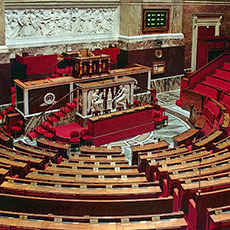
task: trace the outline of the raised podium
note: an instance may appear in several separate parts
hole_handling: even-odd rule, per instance
[[[110,67],[110,55],[105,54],[101,54],[95,55],[87,50],[83,50],[85,51],[80,51],[78,56],[76,56],[72,57],[73,63],[73,73],[72,71],[73,77],[75,77],[80,78],[84,76],[89,76],[97,74],[109,73]]]
[[[105,113],[110,113],[121,109],[125,110],[129,106],[133,104],[133,97],[134,87],[136,80],[130,77],[124,76],[119,77],[115,77],[107,79],[101,80],[96,80],[85,82],[76,83],[76,89],[77,107],[76,109],[77,113],[78,121],[81,125],[86,126],[88,118],[94,115],[99,115]]]
[[[88,127],[89,133],[93,138],[93,144],[97,146],[120,140],[135,136],[143,133],[150,132],[154,130],[153,113],[153,106],[149,105],[145,105],[143,106],[135,107],[127,110],[119,111],[112,113],[89,118],[88,121]]]
[[[65,77],[48,79],[29,81],[22,81],[18,79],[14,80],[15,84],[16,92],[16,107],[17,111],[21,113],[25,117],[32,116],[43,111],[48,108],[67,94],[73,90],[74,86],[75,78],[69,76]],[[73,100],[73,96],[71,95],[67,97],[60,102],[53,106],[52,109],[58,109],[63,106],[68,102]]]

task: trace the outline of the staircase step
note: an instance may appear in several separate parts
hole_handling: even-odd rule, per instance
[[[61,112],[63,111],[57,111],[59,112],[54,112],[53,115],[58,118],[65,117],[66,115],[66,113]]]
[[[230,71],[230,63],[229,62],[225,62],[223,68],[225,70],[226,70]]]
[[[47,121],[43,122],[42,121],[40,125],[44,128],[47,129],[48,126],[51,127],[51,124]]]
[[[47,120],[49,123],[53,125],[54,123],[59,121],[59,119],[55,116],[50,116]]]
[[[77,108],[76,107],[76,103],[72,102],[73,103],[70,102],[65,104],[67,105],[66,106],[70,108],[71,109]]]
[[[66,106],[63,107],[62,108],[61,106],[60,111],[66,114],[73,111],[72,110],[70,107]]]

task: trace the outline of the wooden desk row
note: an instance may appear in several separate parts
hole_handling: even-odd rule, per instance
[[[59,182],[53,181],[39,180],[39,178],[35,179],[25,178],[13,178],[9,176],[5,176],[5,181],[9,181],[7,182],[29,185],[47,186],[61,188],[61,187],[65,188],[69,188],[74,187],[72,188],[89,189],[101,189],[99,188],[107,189],[120,188],[118,189],[125,188],[142,188],[150,186],[154,186],[159,185],[159,181],[149,182],[146,181],[142,182],[138,182],[128,183],[130,182],[124,183],[116,183],[116,182],[108,184],[106,183],[84,183],[78,182],[74,183],[66,181],[57,181]]]
[[[229,229],[230,227],[230,207],[228,204],[227,206],[223,206],[214,208],[207,208],[206,225],[206,230],[217,230],[222,228],[225,229]]]
[[[176,169],[177,167],[181,167],[178,165],[184,165],[186,166],[181,168],[189,167],[188,166],[189,164],[195,162],[200,159],[209,156],[209,150],[208,152],[205,148],[201,148],[194,151],[190,151],[179,154],[180,155],[165,158],[157,159],[151,159],[153,160],[147,162],[146,173],[146,175],[147,179],[152,180],[152,177],[155,172],[157,172],[161,171],[161,174],[168,170],[165,168],[172,169],[170,168]],[[163,176],[164,176],[165,179],[165,175],[159,175],[157,176],[160,178]],[[162,170],[165,169],[167,170]]]
[[[109,163],[113,162],[120,163],[127,163],[128,165],[128,161],[125,159],[125,155],[115,155],[117,156],[106,155],[108,156],[94,155],[87,156],[80,154],[79,155],[73,156],[67,161],[70,162],[82,162],[93,163],[97,162],[102,163]]]
[[[61,156],[65,156],[63,157],[69,158],[69,151],[70,145],[48,140],[44,138],[41,138],[37,140],[37,146],[48,149],[52,150],[56,150],[58,151],[58,155]]]
[[[178,164],[167,165],[163,165],[156,168],[158,177],[160,180],[165,179],[167,178],[169,173],[175,171],[177,171],[182,169],[186,169],[197,167],[204,165],[215,164],[224,160],[226,160],[230,158],[230,152],[227,151],[229,150],[224,150],[207,156],[202,157],[200,162],[200,158],[197,158],[193,160],[183,161],[176,163]]]
[[[192,148],[194,149],[202,147],[206,147],[208,149],[212,149],[212,143],[221,139],[223,132],[224,131],[215,130],[214,129],[211,133],[197,140],[193,141],[192,142]]]
[[[58,152],[54,150],[51,151],[51,150],[45,148],[41,148],[37,146],[33,146],[26,143],[22,141],[20,141],[15,143],[14,144],[14,148],[20,151],[27,152],[38,156],[42,156],[46,158],[46,162],[48,162],[50,158],[53,163],[58,163]]]
[[[0,129],[0,144],[10,147],[12,147],[13,143],[13,137],[11,136],[2,129]]]
[[[169,196],[170,197],[150,198],[139,199],[105,200],[72,199],[60,198],[40,197],[10,194],[6,194],[0,193],[0,201],[2,210],[16,211],[34,213],[51,213],[55,215],[65,215],[68,213],[69,216],[82,216],[86,215],[91,216],[119,216],[138,215],[155,214],[173,212],[173,197]]]
[[[0,146],[0,155],[3,156],[4,156],[10,159],[15,159],[15,160],[27,163],[29,163],[31,167],[34,167],[40,169],[44,169],[45,167],[45,157],[43,156],[39,156],[29,153],[15,150],[11,148],[1,145]]]
[[[101,187],[88,187],[85,185],[80,186],[70,185],[65,185],[50,184],[33,182],[31,183],[26,183],[26,181],[12,180],[5,180],[0,186],[1,192],[4,193],[15,194],[19,194],[39,197],[60,198],[87,200],[102,200],[109,199],[113,200],[126,199],[137,199],[158,197],[161,193],[161,189],[159,184],[151,184],[140,187],[136,185],[137,186],[115,187],[111,186]]]
[[[163,140],[162,141],[155,143],[147,144],[143,145],[139,145],[131,147],[132,151],[132,165],[137,165],[138,163],[138,153],[141,152],[141,153],[153,151],[158,151],[163,149],[167,149],[169,145],[169,143]]]
[[[92,155],[99,154],[103,154],[107,155],[112,154],[121,154],[122,150],[121,147],[113,147],[109,148],[107,145],[107,147],[101,146],[98,147],[94,146],[81,146],[80,151],[81,153],[88,154],[94,154]]]
[[[194,198],[195,194],[200,190],[201,192],[210,191],[216,190],[224,188],[229,188],[230,186],[230,173],[228,172],[224,172],[226,173],[222,173],[215,175],[204,176],[200,178],[199,177],[188,179],[190,180],[180,180],[179,199],[179,206],[178,206],[180,210],[186,210],[188,207],[188,200],[192,198]]]
[[[191,128],[186,131],[178,135],[173,137],[174,147],[179,146],[182,144],[185,144],[186,146],[190,145],[193,140],[199,135],[197,134],[201,131],[199,129]]]
[[[67,165],[78,166],[95,167],[95,166],[100,167],[112,167],[110,168],[119,167],[130,167],[129,164],[130,163],[126,160],[120,161],[86,161],[88,160],[80,161],[75,161],[71,158],[68,160],[63,160],[61,163],[61,165]]]
[[[0,219],[1,225],[5,230],[9,230],[12,228],[19,228],[34,229],[34,228],[42,230],[55,229],[59,230],[70,229],[95,230],[118,230],[143,229],[168,229],[183,230],[187,229],[187,224],[184,218],[184,213],[182,212],[160,214],[146,215],[140,215],[116,216],[112,217],[90,216],[79,217],[71,216],[73,217],[56,215],[49,214],[48,216],[43,214],[35,214],[19,212],[0,211]]]
[[[194,194],[194,199],[190,199],[188,203],[188,221],[193,224],[194,229],[201,230],[208,229],[205,227],[208,227],[206,220],[207,210],[207,208],[211,208],[209,207],[215,208],[229,204],[230,190],[230,188],[221,188],[219,189],[206,191]],[[229,229],[224,227],[220,229]]]
[[[57,168],[80,169],[94,169],[98,168],[98,170],[110,170],[108,169],[115,170],[122,170],[135,169],[138,167],[134,166],[130,166],[127,164],[116,164],[116,162],[111,162],[107,164],[99,164],[102,162],[96,162],[93,164],[92,162],[91,164],[87,163],[80,161],[82,162],[62,162],[58,165],[56,165]],[[53,166],[54,168],[54,163]]]
[[[167,190],[168,188],[167,195],[172,194],[174,188],[178,188],[180,183],[180,180],[187,180],[189,181],[190,179],[199,177],[200,175],[202,176],[215,175],[224,172],[229,172],[230,170],[230,166],[229,159],[225,159],[225,160],[216,163],[212,163],[207,165],[203,165],[187,169],[183,169],[176,171],[170,172],[168,176],[167,183]]]
[[[96,167],[96,166],[93,168],[84,168],[72,167],[66,167],[59,165],[51,165],[53,166],[48,166],[45,171],[48,172],[61,173],[66,174],[83,175],[87,176],[96,175],[102,175],[110,177],[116,177],[119,175],[134,175],[138,176],[138,174],[140,174],[137,169],[138,168],[123,168],[123,169],[119,167],[111,168],[108,169],[104,168]]]
[[[181,155],[179,154],[184,153],[190,151],[184,145],[180,145],[182,146],[171,148],[165,149],[157,151],[143,152],[138,152],[138,167],[139,171],[146,171],[146,166],[147,168],[148,161],[160,159],[170,157],[172,157],[176,155]]]
[[[214,151],[219,151],[227,148],[230,149],[230,136],[226,136],[228,137],[224,138],[217,142],[213,143]]]
[[[132,183],[147,182],[146,178],[145,173],[129,174],[125,175],[117,174],[116,176],[112,175],[95,175],[97,174],[85,175],[77,174],[73,172],[69,172],[59,173],[51,171],[49,172],[45,170],[31,170],[26,176],[26,178],[36,180],[59,182],[77,183],[81,183],[85,184],[94,183],[110,184],[119,183]]]

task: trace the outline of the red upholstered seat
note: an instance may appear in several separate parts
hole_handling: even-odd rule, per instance
[[[157,129],[162,127],[162,125],[163,119],[160,117],[157,117],[153,118],[153,120],[155,124],[155,128]]]
[[[162,124],[163,126],[167,126],[168,124],[168,116],[164,115],[159,118],[162,118]]]
[[[6,114],[10,111],[4,110],[0,112],[2,113],[1,114],[4,116],[6,116]]]
[[[51,116],[46,120],[53,125],[54,123],[60,121],[58,120],[60,119],[55,116]]]
[[[74,137],[70,139],[70,143],[77,144],[75,143],[80,143],[80,139],[76,137]]]
[[[44,135],[45,138],[52,140],[54,139],[56,132],[56,131],[55,127],[52,127],[47,125],[47,130],[50,131],[45,134]]]
[[[17,135],[20,131],[21,133],[21,129],[22,130],[20,126],[12,126],[11,128],[13,135],[13,137],[17,137]]]
[[[70,136],[71,137],[70,141],[69,141],[71,145],[71,149],[73,150],[80,147],[80,140],[79,135],[80,135],[78,131],[71,131]]]
[[[44,128],[45,129],[49,130],[49,127],[51,127],[51,124],[47,121],[43,122],[41,122],[40,126]]]
[[[38,134],[34,131],[30,131],[32,132],[27,133],[27,135],[29,138],[29,139],[33,141],[33,139],[37,138],[38,136]]]
[[[48,134],[48,130],[43,128],[42,126],[39,126],[34,128],[35,132],[37,132],[37,134],[42,135],[46,134],[47,132]]]
[[[82,138],[81,143],[84,145],[91,145],[92,143],[93,137],[87,134],[90,134],[88,133],[88,129],[82,129],[81,134],[81,140]]]

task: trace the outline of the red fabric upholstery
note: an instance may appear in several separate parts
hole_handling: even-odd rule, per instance
[[[13,131],[17,131],[15,132],[21,131],[21,127],[19,126],[14,126],[10,129]]]
[[[47,133],[43,135],[45,136],[44,137],[49,139],[53,139],[55,135],[52,133]]]
[[[197,81],[195,88],[193,89],[194,91],[206,96],[208,96],[217,100],[219,95],[219,90],[212,87],[208,85],[198,82]]]
[[[28,136],[30,140],[32,140],[38,137],[38,134],[34,131],[32,131],[28,133],[27,136]]]
[[[67,106],[63,106],[65,107],[61,107],[60,110],[61,112],[66,114],[70,112],[72,112],[72,108]]]
[[[76,107],[76,103],[71,102],[73,103],[70,102],[65,104],[67,105],[66,106],[70,108],[71,109],[77,108]]]
[[[54,124],[54,123],[59,121],[59,119],[58,118],[54,116],[50,116],[47,120],[49,123]]]
[[[42,128],[44,127],[39,126],[34,128],[35,132],[37,132],[37,134],[43,135],[49,132],[47,131],[49,130]]]
[[[228,92],[229,90],[230,92],[230,82],[228,82],[224,80],[219,79],[211,76],[207,76],[204,82],[205,84],[216,87],[223,90]]]
[[[227,70],[230,70],[230,63],[229,62],[225,62],[223,68],[223,69]]]
[[[66,113],[61,112],[63,111],[59,111],[52,114],[58,118],[61,118],[66,116]]]
[[[219,69],[216,69],[215,74],[213,74],[213,76],[223,79],[228,80],[229,82],[230,78],[230,72],[228,71],[223,70]]]
[[[27,71],[26,73],[27,75],[40,74],[45,73],[46,70],[52,66],[57,63],[58,59],[56,54],[52,54],[54,55],[46,55],[34,56],[30,56],[22,57],[18,55],[16,55],[16,60],[17,62],[27,66],[26,71]]]
[[[192,229],[197,229],[197,215],[196,204],[194,200],[192,199],[189,200],[188,211],[189,209],[188,214],[188,220],[189,224],[194,228]]]
[[[80,139],[76,137],[74,137],[70,139],[70,143],[73,144],[75,144],[80,143]]]
[[[80,135],[79,131],[74,131],[76,130],[70,132],[70,136],[71,138],[75,137],[79,137]]]

